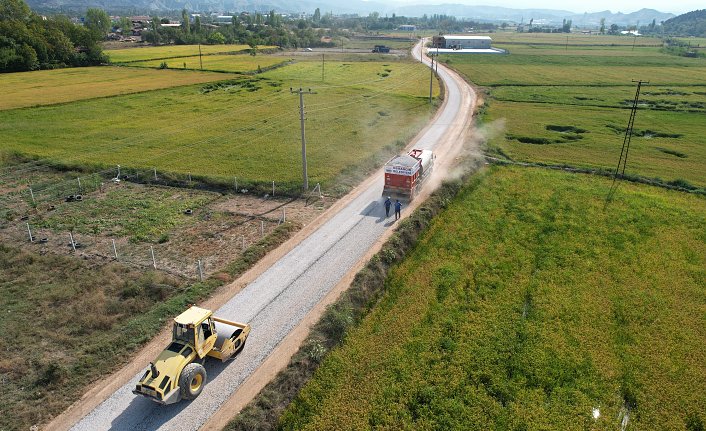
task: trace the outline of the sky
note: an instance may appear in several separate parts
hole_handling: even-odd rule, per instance
[[[699,9],[706,9],[706,0],[674,0],[670,1],[660,0],[593,0],[586,2],[559,0],[478,0],[474,1],[464,0],[396,0],[403,3],[414,4],[432,4],[451,3],[477,5],[498,6],[522,9],[532,8],[537,9],[552,9],[565,10],[577,13],[590,12],[597,12],[608,10],[615,13],[619,12],[628,13],[634,12],[643,8],[654,9],[659,11],[680,14]]]

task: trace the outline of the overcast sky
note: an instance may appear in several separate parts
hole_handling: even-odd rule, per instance
[[[678,15],[690,11],[706,8],[706,0],[674,0],[670,1],[660,0],[593,0],[584,2],[560,0],[498,0],[486,1],[480,0],[476,1],[462,0],[396,0],[404,3],[413,4],[434,4],[451,3],[477,5],[498,6],[523,9],[534,8],[566,10],[577,13],[590,12],[597,12],[607,10],[614,12],[630,13],[645,8],[653,9],[663,12],[670,12]]]

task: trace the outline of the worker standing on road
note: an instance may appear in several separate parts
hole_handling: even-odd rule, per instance
[[[398,220],[401,216],[401,209],[402,205],[399,200],[396,200],[395,207],[395,220]]]
[[[391,198],[388,196],[384,203],[386,215],[386,217],[389,217],[389,213],[392,205]]]

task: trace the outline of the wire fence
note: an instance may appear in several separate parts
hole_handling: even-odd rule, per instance
[[[230,212],[226,215],[219,213],[218,220],[211,220],[212,211],[201,208],[185,208],[183,216],[197,218],[196,223],[177,230],[154,242],[136,241],[132,238],[102,234],[101,230],[72,223],[73,229],[60,232],[55,226],[47,227],[46,217],[63,215],[63,205],[79,206],[86,201],[104,198],[110,191],[119,189],[124,182],[150,186],[155,185],[195,189],[211,189],[200,178],[187,174],[160,173],[157,169],[127,169],[117,166],[99,172],[83,173],[31,183],[20,181],[0,181],[0,234],[9,243],[30,248],[41,254],[50,253],[69,254],[101,264],[117,262],[137,268],[161,271],[193,280],[202,279],[222,269],[239,258],[246,249],[264,238],[287,220],[286,206],[257,215],[247,212]],[[285,194],[274,180],[267,184],[266,192],[253,192],[251,182],[240,182],[235,176],[232,183],[227,186],[231,194],[245,194],[267,199]],[[318,183],[311,192],[304,195],[306,202],[323,197]],[[12,170],[6,170],[5,174],[12,178]]]

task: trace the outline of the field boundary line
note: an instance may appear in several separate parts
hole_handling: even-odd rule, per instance
[[[611,178],[615,175],[613,172],[600,168],[586,168],[564,164],[549,164],[537,162],[523,162],[499,158],[484,154],[484,158],[490,163],[500,165],[509,165],[525,167],[540,168],[554,170],[559,170],[571,173],[596,175]],[[706,188],[694,186],[689,188],[669,183],[655,178],[651,178],[632,174],[628,175],[621,175],[620,179],[633,183],[643,184],[662,188],[677,191],[702,195],[706,196]]]

